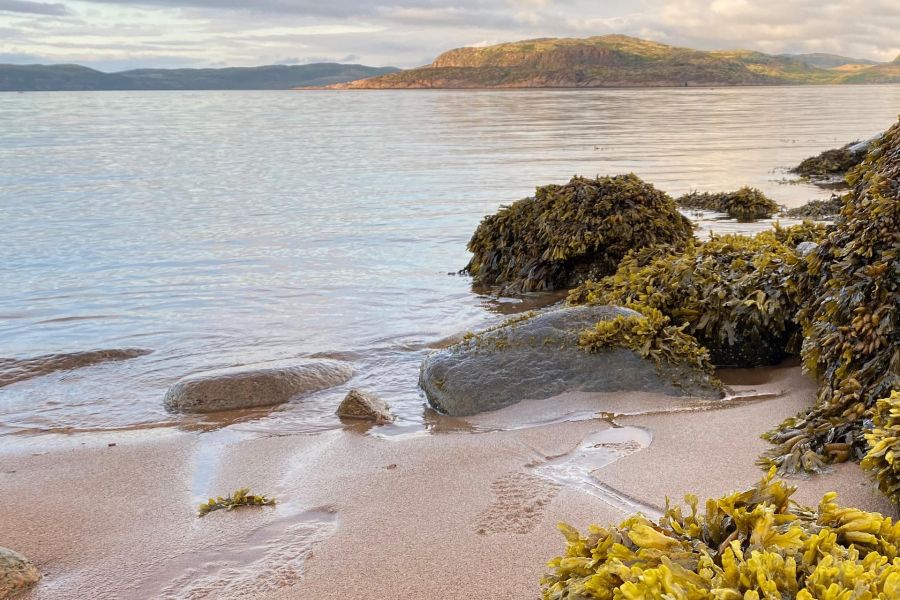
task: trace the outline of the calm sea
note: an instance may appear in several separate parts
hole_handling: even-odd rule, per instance
[[[0,94],[0,360],[97,349],[147,348],[148,356],[36,377],[0,388],[0,433],[116,428],[175,420],[185,426],[202,426],[215,420],[172,417],[161,408],[165,389],[181,376],[208,369],[314,356],[336,357],[353,363],[357,376],[347,385],[269,411],[239,416],[245,426],[299,431],[335,425],[331,412],[350,385],[377,392],[401,415],[400,428],[420,429],[429,419],[415,382],[422,355],[458,333],[484,326],[521,307],[519,300],[500,300],[472,292],[468,278],[451,274],[467,264],[466,242],[482,216],[531,193],[536,185],[567,180],[570,176],[634,172],[672,194],[753,185],[790,207],[830,193],[805,184],[785,184],[786,170],[810,154],[885,130],[900,113],[900,86],[489,92],[132,92]],[[705,228],[734,229],[733,224],[705,222]]]

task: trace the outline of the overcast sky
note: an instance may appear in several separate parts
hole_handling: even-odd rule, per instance
[[[633,0],[219,0],[0,0],[0,62],[27,63],[78,63],[109,71],[142,66],[245,66],[276,63],[295,64],[324,61],[357,62],[370,65],[410,67],[428,63],[440,52],[455,47],[552,36],[584,37],[618,32],[666,43],[704,49],[748,48],[768,52],[828,52],[887,61],[900,54],[900,0]]]

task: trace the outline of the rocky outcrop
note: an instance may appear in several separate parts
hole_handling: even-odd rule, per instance
[[[11,597],[21,591],[31,586],[41,579],[41,575],[37,567],[21,554],[5,548],[0,547],[0,600]]]
[[[526,399],[544,399],[569,391],[600,392],[631,391],[653,391],[676,396],[693,395],[705,397],[720,397],[720,389],[706,374],[674,365],[660,366],[631,350],[616,348],[588,353],[578,345],[583,331],[596,325],[598,321],[637,315],[634,310],[607,306],[580,306],[556,309],[541,313],[532,313],[476,335],[471,335],[458,344],[431,354],[424,360],[420,374],[420,383],[431,405],[440,412],[455,416],[464,416],[501,408]]]
[[[814,157],[807,158],[791,171],[814,182],[824,184],[842,182],[847,173],[862,162],[870,148],[880,139],[881,133],[866,140],[849,143],[839,148],[827,150]]]
[[[341,403],[336,411],[337,415],[342,418],[368,420],[374,421],[377,423],[393,422],[394,418],[390,411],[390,407],[386,402],[372,394],[353,389],[347,395]]]
[[[168,411],[198,413],[267,406],[284,403],[295,397],[311,393],[341,384],[349,380],[353,373],[351,365],[339,361],[317,360],[301,364],[279,367],[250,368],[244,367],[205,372],[183,378],[170,388],[165,397],[164,403]]]

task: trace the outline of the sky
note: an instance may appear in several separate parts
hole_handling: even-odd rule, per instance
[[[301,64],[327,61],[360,63],[375,66],[413,67],[430,63],[439,53],[455,47],[482,45],[540,37],[583,37],[613,33],[627,34],[669,44],[707,50],[745,48],[771,53],[825,52],[882,61],[892,61],[900,52],[900,0],[614,0],[59,0],[0,0],[0,63],[77,63],[107,71],[141,67],[252,66],[266,64]]]

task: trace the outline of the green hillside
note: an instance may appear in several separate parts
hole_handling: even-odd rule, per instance
[[[481,47],[458,48],[442,54],[430,65],[332,87],[344,89],[413,88],[516,88],[547,87],[576,88],[634,86],[760,85],[797,84],[872,83],[895,80],[892,72],[883,70],[884,65],[853,63],[851,70],[843,70],[845,57],[815,55],[811,58],[788,55],[777,56],[744,50],[709,52],[671,46],[621,35],[607,35],[582,39],[566,38],[545,38]],[[823,64],[841,62],[837,69],[815,66],[816,62]]]
[[[855,58],[826,53],[810,53],[806,54],[791,54],[779,55],[785,57],[798,59],[812,66],[826,69],[830,69],[847,65],[874,65],[879,64],[875,61]]]
[[[78,65],[12,65],[0,64],[0,91],[149,90],[251,90],[290,89],[299,87],[324,86],[394,72],[394,68],[380,68],[332,63],[318,63],[306,65],[277,65],[241,68],[197,69],[143,69],[106,73]]]

